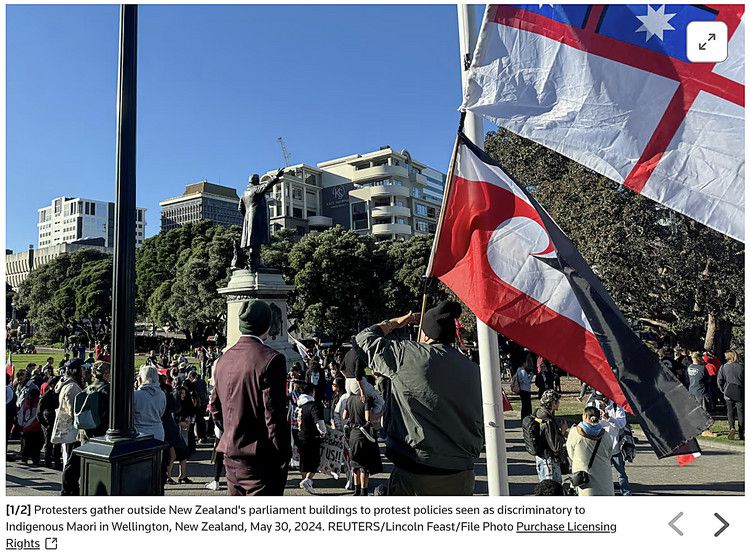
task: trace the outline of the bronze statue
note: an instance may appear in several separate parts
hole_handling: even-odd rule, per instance
[[[239,202],[238,208],[244,217],[242,233],[239,245],[235,242],[233,259],[230,269],[242,268],[243,263],[251,272],[256,272],[262,269],[260,258],[261,247],[270,243],[270,233],[269,216],[266,195],[280,180],[285,170],[280,169],[274,178],[265,184],[261,186],[259,175],[253,174],[249,183]],[[242,258],[247,261],[244,264]]]

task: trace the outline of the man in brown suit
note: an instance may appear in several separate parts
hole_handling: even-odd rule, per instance
[[[272,316],[269,304],[259,300],[245,301],[240,310],[240,331],[242,335],[236,345],[227,350],[216,363],[213,376],[215,384],[211,399],[211,410],[215,421],[222,433],[217,449],[224,457],[229,495],[283,495],[291,453],[290,427],[287,418],[286,375],[286,361],[283,355],[262,343],[268,336]]]

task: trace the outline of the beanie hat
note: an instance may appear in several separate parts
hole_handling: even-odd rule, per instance
[[[561,394],[554,390],[548,388],[543,394],[540,400],[541,406],[548,409],[552,406],[552,403],[561,399]]]
[[[248,335],[261,336],[270,329],[272,314],[269,306],[266,302],[259,300],[251,300],[243,302],[239,311],[239,329],[241,334]]]
[[[441,343],[449,344],[453,343],[456,337],[456,325],[455,320],[461,315],[462,309],[461,305],[454,301],[443,301],[426,312],[422,320],[422,330],[426,336]]]

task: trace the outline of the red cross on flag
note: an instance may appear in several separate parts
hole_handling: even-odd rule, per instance
[[[736,239],[744,242],[744,44],[743,5],[548,5],[488,6],[470,70],[463,109],[483,116],[502,127],[552,149],[629,188]],[[691,63],[687,58],[687,26],[705,22],[726,24],[728,39],[728,59],[719,63]],[[707,32],[705,41],[717,39]]]

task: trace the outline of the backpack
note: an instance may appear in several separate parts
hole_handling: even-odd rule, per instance
[[[523,419],[522,424],[523,436],[524,444],[528,453],[538,457],[544,457],[547,446],[546,440],[542,434],[542,428],[541,426],[544,421],[535,417],[534,415],[528,415]]]
[[[37,409],[37,417],[40,423],[46,426],[52,426],[55,413],[60,406],[59,393],[55,392],[57,381],[55,381],[54,384],[49,386],[41,397]]]
[[[100,390],[90,391],[85,390],[78,393],[74,400],[74,427],[80,430],[91,430],[97,428],[101,423],[99,415],[99,408]]]
[[[510,383],[510,389],[513,394],[519,394],[520,390],[520,386],[518,378],[518,373],[516,372],[513,376]]]

